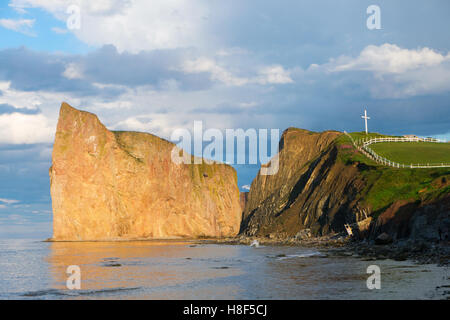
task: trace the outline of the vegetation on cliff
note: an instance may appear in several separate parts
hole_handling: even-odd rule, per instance
[[[369,208],[376,216],[385,210],[396,201],[402,200],[419,201],[424,202],[438,199],[450,195],[450,168],[435,168],[423,169],[395,168],[382,165],[375,162],[369,159],[353,148],[348,148],[351,144],[350,139],[344,135],[335,141],[340,150],[338,159],[347,165],[356,165],[358,168],[358,172],[363,178],[365,182],[365,188],[360,192],[361,201],[365,207]],[[408,163],[418,159],[417,153],[407,153],[411,148],[415,148],[418,143],[410,142],[405,143],[382,143],[371,146],[374,149],[381,145],[378,149],[384,152],[397,155],[399,157],[391,160]],[[427,160],[421,162],[438,162],[443,155],[441,150],[446,148],[446,145],[429,144],[434,145],[430,148],[427,143],[420,143],[420,146],[427,145],[423,148],[435,151],[427,154],[421,154],[419,158]],[[352,133],[353,138],[358,137],[358,133]],[[374,136],[381,136],[378,134],[371,134]],[[412,158],[407,158],[409,154]]]
[[[306,229],[313,235],[322,235],[344,231],[344,224],[352,224],[355,229],[361,228],[363,236],[373,236],[383,231],[389,231],[394,238],[414,235],[419,236],[420,231],[415,230],[419,221],[418,216],[424,216],[425,220],[423,230],[428,230],[426,236],[437,237],[440,228],[448,230],[449,214],[448,200],[450,192],[450,168],[412,169],[387,167],[370,160],[356,149],[348,136],[337,132],[314,133],[299,129],[289,128],[284,132],[280,142],[280,169],[278,174],[273,176],[257,176],[252,184],[241,227],[241,233],[250,236],[263,236],[283,238],[301,236]],[[352,138],[356,139],[364,137],[361,133],[354,133]],[[433,214],[427,212],[431,210]]]

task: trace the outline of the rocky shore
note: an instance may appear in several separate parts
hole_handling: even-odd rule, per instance
[[[390,259],[397,261],[402,261],[409,260],[421,264],[436,264],[440,266],[448,267],[450,260],[450,242],[444,241],[432,243],[427,241],[413,240],[404,240],[398,241],[388,244],[377,244],[373,241],[363,241],[355,240],[339,234],[327,236],[304,239],[289,238],[291,239],[271,238],[261,238],[241,236],[234,238],[229,238],[209,240],[201,240],[202,243],[238,244],[245,245],[251,245],[256,239],[260,245],[276,245],[289,246],[310,247],[319,248],[329,255],[350,256],[359,257],[367,261]]]

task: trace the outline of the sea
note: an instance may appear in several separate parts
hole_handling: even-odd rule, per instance
[[[219,244],[189,241],[68,242],[44,242],[39,239],[1,239],[0,244],[0,299],[242,299],[450,299],[450,276],[448,268],[435,265],[420,265],[411,261],[371,260],[348,254],[337,254],[331,250],[285,246],[257,246]],[[379,274],[372,271],[379,270]]]

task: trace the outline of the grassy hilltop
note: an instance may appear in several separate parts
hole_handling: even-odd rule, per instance
[[[450,168],[430,168],[424,169],[394,168],[377,163],[351,147],[351,140],[345,135],[341,135],[336,142],[340,146],[339,159],[348,165],[358,165],[360,173],[366,182],[366,186],[362,193],[363,202],[377,214],[381,213],[393,203],[398,200],[429,201],[440,198],[450,193]],[[370,148],[382,156],[390,160],[405,164],[416,163],[450,163],[450,144],[444,143],[410,142],[388,142],[371,144]],[[368,134],[357,132],[350,134],[354,140],[359,139],[381,137],[395,137],[372,133]]]
[[[380,164],[368,158],[353,145],[352,139],[359,141],[368,137],[363,133],[352,133],[351,138],[347,135],[337,131],[314,132],[295,128],[287,128],[280,139],[279,166],[278,174],[265,176],[259,173],[252,183],[244,212],[241,233],[252,237],[256,236],[274,239],[301,239],[310,235],[323,235],[344,231],[344,224],[357,222],[361,237],[376,237],[379,233],[387,232],[394,238],[426,236],[436,238],[438,226],[444,219],[449,207],[450,183],[450,168],[429,168],[425,169],[405,168],[394,168]],[[380,137],[380,134],[370,134],[369,137]],[[437,161],[437,157],[429,162]],[[443,154],[438,150],[436,154]],[[423,227],[424,223],[430,227]]]
[[[371,149],[381,156],[396,162],[404,164],[417,163],[425,164],[429,163],[431,164],[450,163],[450,143],[415,142],[388,142],[384,143],[378,143],[371,145]]]

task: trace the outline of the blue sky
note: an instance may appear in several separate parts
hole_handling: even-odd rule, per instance
[[[175,128],[192,128],[194,120],[202,120],[206,128],[276,128],[282,130],[291,126],[318,131],[329,129],[355,131],[363,130],[362,111],[366,108],[372,118],[368,124],[371,130],[388,134],[415,134],[450,139],[450,37],[449,2],[445,0],[419,1],[349,0],[345,1],[191,0],[102,0],[94,1],[72,0],[8,0],[0,3],[0,237],[51,237],[51,201],[49,192],[48,169],[51,164],[51,151],[60,103],[64,100],[76,107],[96,113],[109,129],[148,131],[168,139]],[[381,29],[369,30],[366,25],[368,5],[379,5],[381,12]],[[239,186],[249,185],[257,171],[257,166],[238,166]],[[80,9],[80,28],[68,30],[66,20],[73,18],[67,9],[74,4]]]

